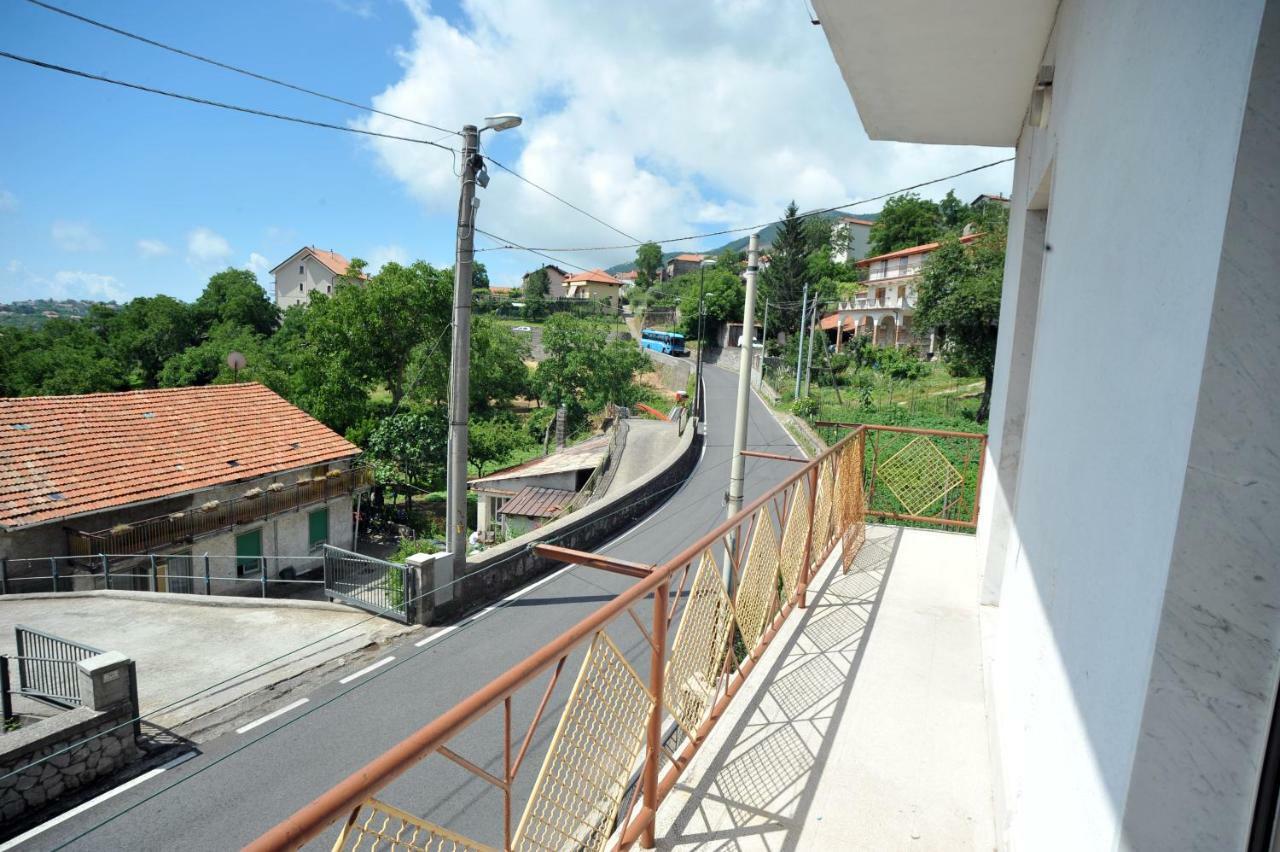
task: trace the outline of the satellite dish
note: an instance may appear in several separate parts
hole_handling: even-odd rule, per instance
[[[226,358],[226,363],[233,371],[233,383],[238,383],[238,374],[239,370],[245,367],[247,362],[244,355],[237,351],[231,351]]]

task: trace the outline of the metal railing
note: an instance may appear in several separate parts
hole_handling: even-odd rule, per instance
[[[85,644],[69,640],[22,625],[15,625],[16,657],[18,676],[18,694],[68,709],[82,704],[78,682],[77,662],[102,654],[101,650]]]
[[[326,545],[323,556],[325,594],[358,607],[401,622],[408,622],[410,618],[408,602],[418,597],[417,589],[412,586],[413,575],[403,565]]]
[[[289,486],[269,487],[252,496],[242,496],[220,501],[212,501],[202,506],[96,532],[68,531],[69,551],[73,556],[89,556],[101,553],[142,553],[162,549],[218,531],[335,498],[373,485],[372,468],[360,467],[332,472],[325,476],[299,481]]]
[[[813,460],[800,462],[794,473],[664,565],[647,566],[540,544],[541,555],[634,577],[635,583],[547,645],[408,737],[258,839],[250,849],[294,849],[344,819],[336,850],[396,839],[396,848],[483,848],[485,844],[372,798],[393,780],[432,754],[445,759],[492,786],[501,799],[487,842],[507,848],[628,848],[637,841],[653,847],[655,812],[790,615],[806,605],[807,588],[817,569],[840,544],[846,572],[865,535],[863,469],[866,431],[858,429]],[[521,819],[515,824],[514,788],[538,735],[569,658],[580,649],[586,655],[567,697]],[[513,703],[528,690],[535,713],[523,737],[513,740]],[[640,635],[638,670],[622,650],[635,642],[614,637],[634,626]],[[486,753],[468,758],[453,749],[463,740]],[[487,715],[501,707],[500,721]],[[651,598],[651,612],[638,611]],[[534,685],[547,672],[545,688]]]
[[[817,421],[813,424],[828,437],[843,434],[849,430],[864,430],[868,437],[864,463],[868,515],[904,525],[936,526],[971,531],[976,529],[987,439],[986,434],[892,426]]]
[[[0,595],[31,593],[88,591],[141,591],[165,593],[272,597],[296,592],[300,588],[323,585],[323,579],[306,579],[300,575],[320,570],[324,555],[317,551],[304,556],[263,556],[239,557],[234,555],[138,553],[102,553],[83,556],[20,558],[0,558]]]

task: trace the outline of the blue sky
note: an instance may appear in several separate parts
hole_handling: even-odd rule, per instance
[[[488,140],[498,157],[631,234],[658,238],[772,219],[793,196],[804,206],[836,203],[998,158],[1004,151],[868,143],[820,30],[779,4],[709,2],[705,7],[503,0],[465,5],[392,0],[276,0],[265,2],[173,3],[60,1],[65,7],[147,36],[339,96],[453,127],[499,110],[523,113],[526,126]],[[263,271],[307,243],[372,260],[423,258],[443,266],[451,262],[456,184],[448,155],[435,149],[298,126],[173,101],[0,60],[0,246],[0,301],[48,296],[122,299],[161,292],[191,300],[211,273],[229,265]],[[260,83],[142,45],[16,0],[0,4],[0,49],[139,83],[325,121],[414,136],[439,134]],[[480,225],[530,246],[592,246],[626,241],[495,170],[480,211]],[[511,283],[539,261],[522,252],[484,253],[496,283]],[[956,185],[960,194],[1007,190],[1011,172],[1004,166]],[[623,250],[567,255],[584,266],[607,265],[632,255]],[[766,43],[742,43],[746,31],[773,33]],[[778,130],[798,121],[809,126],[785,138]],[[690,250],[709,243],[696,241],[667,246]]]

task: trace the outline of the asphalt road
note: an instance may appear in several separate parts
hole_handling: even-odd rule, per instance
[[[630,578],[573,565],[553,575],[519,597],[417,648],[418,637],[390,647],[383,656],[395,659],[345,684],[338,682],[356,672],[343,672],[308,694],[291,694],[280,703],[306,702],[247,732],[227,734],[203,745],[195,755],[29,839],[23,849],[100,849],[181,847],[199,849],[237,849],[557,635],[634,582]],[[658,509],[600,551],[637,562],[663,563],[713,528],[725,517],[722,495],[727,490],[737,376],[714,366],[705,368],[708,424],[704,455],[691,477]],[[439,756],[431,756],[382,791],[379,798],[486,843],[501,844],[501,797],[495,789]],[[519,775],[514,813],[517,822],[582,656],[572,656]],[[450,744],[455,751],[494,772],[501,774],[501,711],[496,711],[474,724]],[[794,443],[756,396],[752,397],[749,441],[751,448],[796,453]],[[745,499],[749,501],[795,469],[793,463],[749,458]],[[629,618],[617,619],[608,632],[643,677],[647,677],[648,648]],[[514,737],[517,747],[545,687],[546,675],[514,698]],[[329,849],[337,828],[312,847]]]

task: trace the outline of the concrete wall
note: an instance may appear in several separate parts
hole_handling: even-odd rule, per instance
[[[688,386],[689,379],[695,367],[693,360],[688,357],[678,358],[648,349],[641,349],[643,353],[648,356],[653,366],[653,370],[658,376],[664,389],[675,391],[685,391]]]
[[[1223,4],[1063,1],[1044,63],[1056,67],[1048,128],[1025,130],[1019,142],[989,456],[982,504],[991,508],[982,528],[989,600],[1000,603],[991,674],[1000,768],[1000,828],[1009,849],[1240,848],[1241,821],[1255,787],[1260,730],[1267,722],[1276,686],[1277,586],[1275,472],[1274,382],[1275,340],[1275,233],[1253,228],[1266,242],[1224,247],[1241,127],[1264,0]],[[1270,251],[1269,276],[1228,288],[1223,278]],[[1277,182],[1274,134],[1268,164],[1250,178],[1273,203]],[[1044,209],[1043,250],[1026,243],[1040,237],[1027,212]],[[1238,399],[1249,391],[1268,401],[1269,419]],[[1038,281],[1034,311],[1017,289]],[[1268,482],[1245,501],[1243,487],[1261,474]],[[1234,333],[1265,319],[1244,341],[1228,344]],[[1252,425],[1263,437],[1240,442]],[[1197,416],[1207,403],[1220,410]]]

